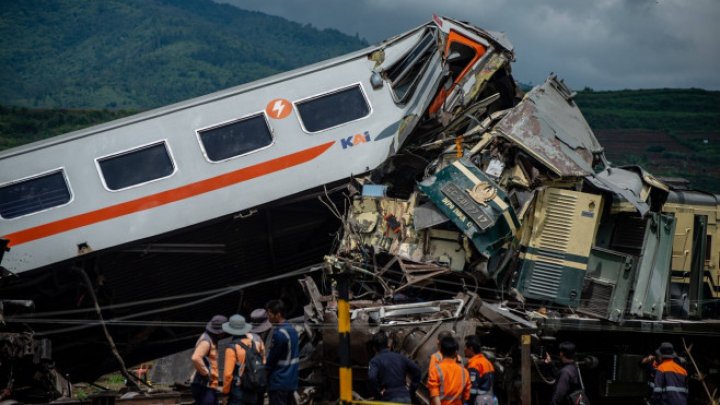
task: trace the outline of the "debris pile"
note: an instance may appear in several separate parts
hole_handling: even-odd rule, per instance
[[[391,334],[394,348],[410,356],[425,370],[431,353],[436,350],[436,337],[442,330],[451,330],[460,339],[469,335],[513,337],[487,348],[487,356],[494,361],[506,400],[517,399],[519,373],[518,342],[521,335],[533,335],[533,347],[545,345],[551,320],[584,322],[622,325],[626,320],[663,320],[669,286],[675,219],[662,211],[670,188],[638,167],[615,168],[605,159],[602,149],[573,100],[574,93],[552,74],[545,83],[525,94],[513,108],[489,112],[483,107],[458,116],[452,124],[436,131],[434,138],[415,135],[380,168],[354,180],[348,190],[344,216],[339,207],[328,204],[344,221],[337,250],[325,259],[329,273],[351,273],[354,281],[350,301],[354,373],[358,394],[362,397],[365,367],[369,359],[366,344],[373,333],[383,329]],[[337,373],[337,338],[331,329],[337,323],[335,294],[322,295],[309,277],[301,282],[311,303],[305,309],[307,324],[323,328],[321,351],[323,370],[331,380]],[[597,358],[587,357],[587,364],[597,364]]]

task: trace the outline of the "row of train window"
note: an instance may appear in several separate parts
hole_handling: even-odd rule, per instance
[[[96,159],[103,183],[109,191],[118,191],[171,176],[175,171],[175,166],[165,140]],[[264,112],[256,114],[196,131],[203,153],[210,162],[217,163],[268,147],[273,143],[272,133]],[[63,169],[52,171],[0,186],[0,219],[12,219],[69,203],[72,197]],[[370,106],[359,83],[352,86],[295,103],[301,125],[306,132],[317,133],[370,115]]]

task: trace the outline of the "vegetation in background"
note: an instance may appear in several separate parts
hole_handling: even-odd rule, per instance
[[[697,89],[667,89],[604,91],[595,91],[588,88],[578,93],[575,100],[589,124],[595,129],[646,129],[678,134],[689,132],[716,132],[720,130],[720,92]]]
[[[17,146],[109,121],[133,114],[135,111],[125,110],[79,110],[57,109],[30,109],[23,107],[10,107],[0,106],[0,150]]]
[[[657,176],[682,177],[690,180],[692,187],[720,193],[720,92],[697,89],[670,89],[597,91],[587,88],[577,93],[575,100],[614,165],[640,165]],[[655,136],[649,136],[648,131],[655,132]]]
[[[58,0],[24,0],[20,1],[4,1],[0,11],[0,95],[1,104],[37,108],[149,109],[220,90],[343,54],[367,46],[366,41],[330,29],[320,30],[283,19],[206,0],[114,0],[92,1]]]

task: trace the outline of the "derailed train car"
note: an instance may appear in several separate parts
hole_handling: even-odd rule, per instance
[[[376,169],[411,139],[435,139],[442,128],[471,113],[479,116],[514,105],[515,85],[509,72],[513,50],[502,34],[485,31],[463,22],[437,17],[429,23],[364,50],[226,90],[0,153],[0,234],[3,250],[0,295],[2,302],[0,387],[12,387],[14,397],[31,402],[53,395],[51,377],[53,366],[72,381],[91,381],[104,373],[191,347],[199,328],[212,314],[259,305],[270,295],[283,292],[300,302],[295,282],[282,282],[312,270],[331,250],[340,222],[317,196],[341,203],[343,190],[355,175]]]
[[[636,398],[645,381],[636,360],[667,339],[682,347],[681,336],[705,354],[699,366],[707,384],[717,384],[717,288],[717,247],[711,242],[717,230],[712,205],[698,193],[674,190],[638,167],[613,168],[575,104],[572,91],[554,76],[523,96],[509,73],[514,50],[503,35],[437,16],[431,23],[357,53],[232,89],[0,154],[0,233],[7,244],[0,287],[8,326],[0,331],[5,350],[0,385],[50,372],[52,359],[73,380],[91,380],[102,373],[176,351],[191,345],[197,330],[173,326],[172,322],[203,321],[216,312],[258,304],[277,290],[277,279],[323,263],[330,272],[339,267],[355,274],[352,309],[357,380],[368,360],[364,344],[370,331],[391,330],[396,347],[425,365],[438,331],[449,328],[459,336],[482,334],[500,371],[499,392],[504,402],[517,400],[519,335],[531,335],[538,354],[561,338],[577,342],[589,377],[598,379],[592,395],[599,399]],[[335,310],[331,287],[306,278],[303,365],[304,398],[324,394],[336,360]],[[537,365],[538,392],[552,378]],[[298,302],[292,283],[285,283],[286,299]],[[49,377],[39,385],[52,392]]]

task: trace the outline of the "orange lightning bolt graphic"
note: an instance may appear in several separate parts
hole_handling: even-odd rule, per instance
[[[276,119],[282,119],[286,117],[291,113],[292,109],[290,102],[288,100],[281,98],[271,100],[266,107],[266,114],[270,117]]]

